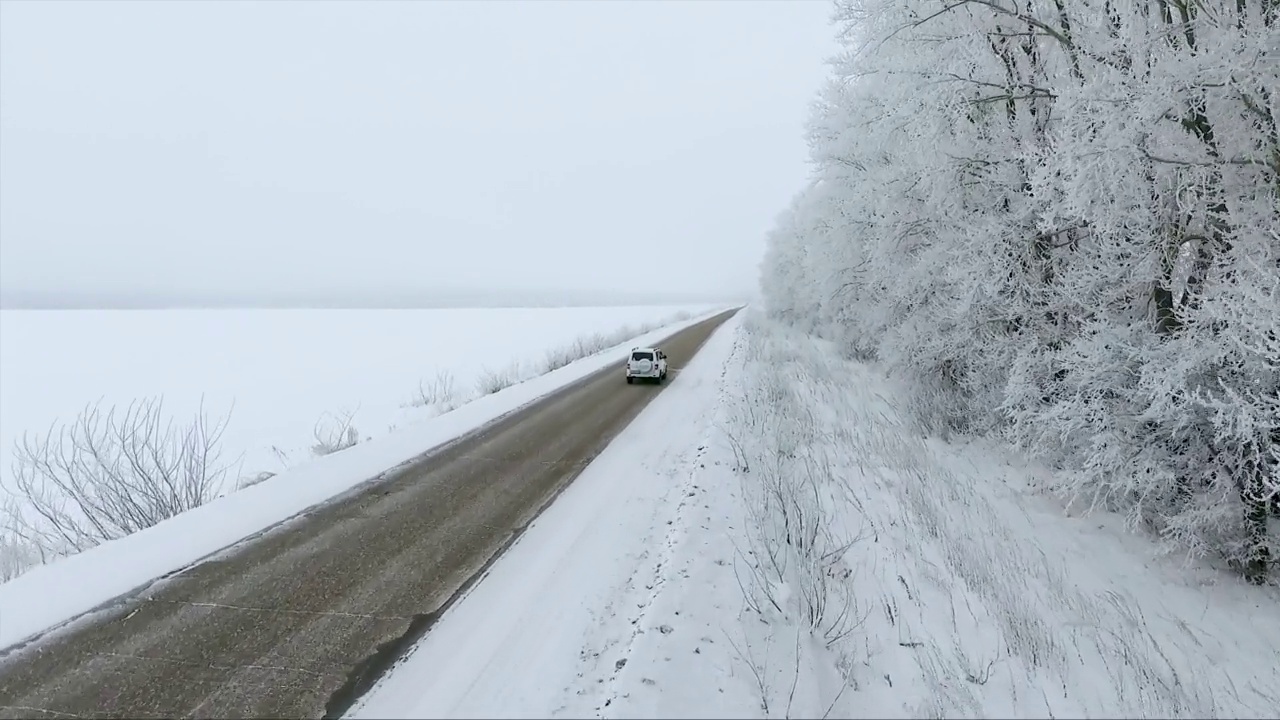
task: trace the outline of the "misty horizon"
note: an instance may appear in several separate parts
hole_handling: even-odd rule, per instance
[[[409,309],[531,307],[604,307],[742,303],[750,300],[750,294],[710,293],[652,293],[582,289],[526,288],[470,288],[457,287],[401,291],[347,293],[326,291],[283,293],[94,293],[23,291],[0,290],[0,310],[195,309]]]
[[[518,297],[542,303],[584,302],[576,298],[737,298],[756,292],[765,235],[808,174],[804,125],[833,45],[824,2],[697,3],[463,2],[397,3],[136,3],[67,1],[55,3],[5,3],[0,39],[0,306],[419,305],[462,293],[475,302]]]

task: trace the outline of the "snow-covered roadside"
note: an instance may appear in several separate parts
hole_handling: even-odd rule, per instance
[[[0,647],[7,647],[66,622],[155,579],[182,569],[316,505],[334,498],[427,451],[575,381],[618,362],[619,354],[634,344],[654,342],[716,314],[716,310],[643,335],[543,375],[476,400],[453,411],[287,471],[147,529],[36,568],[0,586]]]
[[[351,718],[425,717],[743,716],[752,714],[752,684],[731,651],[741,598],[732,568],[737,483],[730,472],[705,459],[719,433],[716,427],[724,383],[737,381],[724,370],[738,338],[739,315],[727,322],[653,403],[626,429],[526,531],[459,603],[451,608],[413,651],[352,709]]]
[[[1269,717],[1280,707],[1280,599],[1275,590],[1248,586],[1234,576],[1155,557],[1152,546],[1137,536],[1118,544],[1108,517],[1070,518],[1058,503],[1033,491],[1040,470],[1005,449],[983,444],[953,445],[925,436],[900,410],[904,394],[875,369],[837,357],[830,345],[753,317],[744,321],[748,363],[727,431],[733,439],[750,507],[759,512],[751,525],[749,595],[763,622],[742,625],[760,666],[770,715],[888,717],[1118,717]]]

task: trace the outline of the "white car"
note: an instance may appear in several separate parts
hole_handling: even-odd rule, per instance
[[[632,349],[626,365],[626,383],[631,384],[636,380],[651,380],[661,383],[665,380],[667,373],[667,356],[660,348],[652,347],[638,347]]]

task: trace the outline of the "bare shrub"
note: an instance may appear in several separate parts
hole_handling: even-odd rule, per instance
[[[218,495],[229,467],[222,462],[220,443],[231,414],[212,422],[202,406],[186,425],[177,425],[163,413],[162,398],[132,401],[121,413],[113,406],[104,413],[100,403],[88,405],[72,423],[53,426],[44,436],[25,435],[15,445],[12,487],[8,488],[15,498],[8,511],[9,528],[13,535],[39,549],[42,561],[53,555],[77,552],[151,526],[204,503]]]
[[[547,372],[553,371],[569,364],[579,357],[578,353],[581,349],[581,340],[576,343],[553,348],[547,351],[544,360],[544,367]]]
[[[313,436],[316,442],[312,447],[313,453],[318,456],[324,456],[350,448],[359,442],[359,433],[352,423],[356,410],[351,410],[335,415],[328,413],[323,414],[317,422],[313,431]]]
[[[27,540],[10,533],[6,533],[0,537],[0,582],[5,582],[16,577],[32,567],[40,563],[42,554],[40,548]]]
[[[519,382],[521,378],[519,361],[515,361],[502,369],[493,369],[486,366],[481,369],[476,381],[476,389],[482,395],[487,395],[495,393]]]
[[[420,380],[417,391],[409,404],[413,407],[436,407],[444,409],[451,409],[457,399],[458,394],[456,385],[453,375],[446,370],[439,370],[430,381]]]

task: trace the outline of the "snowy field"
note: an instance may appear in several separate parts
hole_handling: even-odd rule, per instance
[[[609,335],[630,326],[636,335],[647,325],[672,321],[681,312],[703,312],[703,307],[640,306],[636,307],[382,310],[244,310],[0,311],[0,473],[10,473],[14,442],[25,432],[44,433],[53,423],[71,421],[91,402],[122,406],[138,398],[163,396],[167,412],[184,421],[202,402],[214,418],[230,413],[223,450],[244,477],[279,471],[312,458],[315,430],[330,434],[348,414],[361,442],[437,413],[441,408],[415,404],[421,386],[430,393],[446,374],[451,380],[455,405],[476,394],[481,375],[508,375],[520,380],[542,370],[549,352],[597,333]]]
[[[900,412],[902,392],[873,368],[840,359],[828,345],[741,313],[716,334],[669,388],[605,451],[392,672],[352,710],[352,717],[1273,717],[1280,704],[1280,600],[1274,588],[1251,587],[1234,575],[1157,556],[1148,540],[1119,533],[1114,516],[1075,517],[1035,489],[1045,471],[998,447],[950,444],[925,436]]]
[[[613,365],[631,344],[653,343],[721,311],[717,308],[624,340],[551,371],[476,398],[460,406],[335,453],[321,456],[146,528],[29,570],[0,585],[0,649],[63,626],[111,600],[216,554],[257,533],[277,525],[315,505],[336,498],[442,444],[560,388]]]

